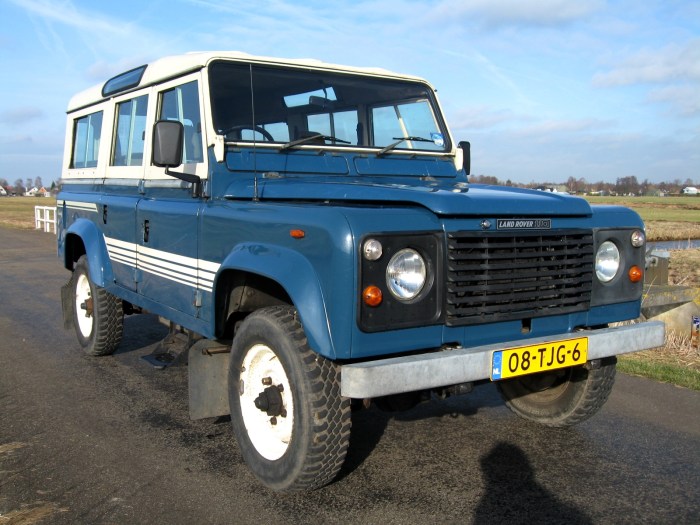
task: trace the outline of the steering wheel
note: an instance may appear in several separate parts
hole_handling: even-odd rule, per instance
[[[249,130],[260,133],[264,137],[266,141],[270,142],[274,142],[274,139],[270,133],[266,130],[260,126],[251,124],[244,124],[240,125],[235,125],[220,131],[221,134],[225,136],[232,132],[237,131],[239,140],[241,137],[241,131],[245,130]]]

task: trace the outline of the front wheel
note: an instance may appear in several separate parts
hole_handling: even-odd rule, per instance
[[[248,316],[238,330],[233,341],[229,373],[229,400],[232,424],[242,455],[252,472],[266,485],[275,490],[289,492],[317,489],[332,481],[342,465],[348,448],[351,422],[350,399],[341,397],[339,368],[332,362],[314,353],[309,347],[302,327],[297,319],[296,310],[290,307],[271,307],[259,310]]]
[[[503,381],[498,383],[498,388],[508,407],[522,418],[550,426],[559,427],[569,426],[582,422],[596,413],[605,403],[613,387],[615,377],[616,357],[609,357],[596,362],[590,362],[586,365],[530,375]]]
[[[87,259],[83,254],[77,262],[71,279],[71,283],[73,303],[72,307],[73,323],[79,344],[87,354],[95,356],[108,355],[114,352],[121,342],[123,331],[123,310],[121,300],[94,284],[90,279]]]

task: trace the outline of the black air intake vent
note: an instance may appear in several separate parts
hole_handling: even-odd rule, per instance
[[[448,234],[446,301],[447,326],[459,326],[572,313],[587,310],[590,304],[594,261],[593,234],[589,231],[525,232],[512,233],[457,232]]]

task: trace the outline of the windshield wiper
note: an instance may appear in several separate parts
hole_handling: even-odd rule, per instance
[[[292,141],[285,144],[280,147],[280,151],[282,151],[293,148],[300,145],[320,139],[331,141],[334,143],[338,143],[351,144],[351,142],[345,140],[339,139],[330,135],[326,135],[318,133],[311,135]]]
[[[397,142],[394,142],[384,148],[377,153],[377,157],[379,157],[394,149],[398,145],[405,141],[410,141],[427,142],[434,143],[434,141],[426,138],[415,136],[409,136],[407,137],[392,137]]]

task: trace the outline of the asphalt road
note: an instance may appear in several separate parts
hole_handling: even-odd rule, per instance
[[[58,290],[68,276],[56,259],[54,234],[0,229],[0,524],[63,523],[109,524],[272,523],[700,523],[700,393],[620,374],[609,402],[596,417],[572,429],[549,429],[519,420],[503,406],[493,385],[483,385],[467,396],[429,403],[398,415],[388,415],[373,409],[353,414],[353,436],[348,458],[338,480],[324,489],[309,494],[280,496],[259,485],[244,466],[227,418],[189,421],[187,406],[186,367],[155,370],[140,357],[150,352],[166,330],[151,316],[133,316],[126,319],[126,338],[114,356],[94,359],[81,354],[72,332],[62,330]]]

